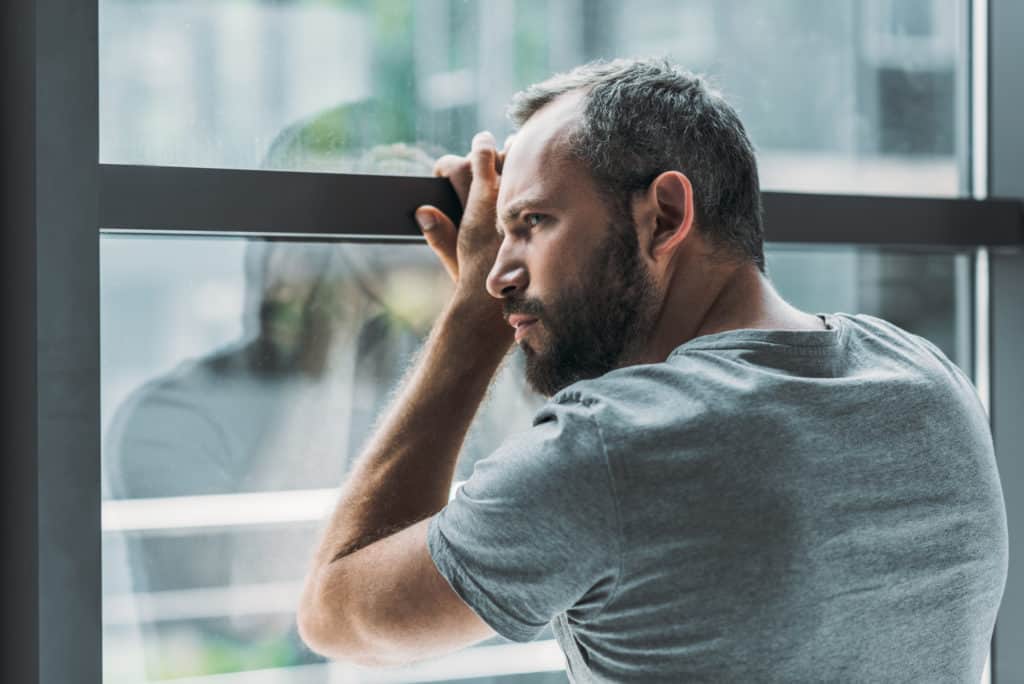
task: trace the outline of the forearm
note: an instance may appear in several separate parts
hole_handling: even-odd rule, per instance
[[[317,569],[371,542],[439,511],[447,502],[457,458],[469,426],[511,342],[511,331],[491,302],[473,302],[456,299],[443,311],[402,389],[350,473],[315,557]]]

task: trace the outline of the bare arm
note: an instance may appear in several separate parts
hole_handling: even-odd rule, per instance
[[[508,348],[508,326],[498,315],[490,327],[466,324],[491,311],[483,312],[471,302],[452,301],[440,316],[401,391],[349,475],[317,552],[316,565],[324,566],[380,538],[437,513],[447,502],[458,455],[470,424]]]
[[[436,223],[425,235],[456,282],[456,294],[440,316],[402,390],[350,474],[317,549],[299,605],[299,628],[305,641],[318,652],[366,663],[394,663],[435,655],[490,636],[493,632],[458,598],[432,565],[426,547],[426,520],[446,505],[457,457],[470,424],[512,340],[512,331],[503,318],[500,303],[487,295],[483,284],[498,247],[494,218],[501,155],[494,149],[492,137],[476,136],[469,160],[446,156],[439,161],[434,173],[450,177],[467,207],[459,231],[438,210],[430,210]]]

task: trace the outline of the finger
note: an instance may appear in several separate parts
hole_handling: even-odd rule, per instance
[[[463,206],[465,206],[472,180],[471,166],[468,158],[449,154],[441,157],[436,161],[433,170],[433,176],[449,178]]]
[[[474,185],[483,184],[491,188],[497,188],[497,159],[498,155],[495,138],[489,131],[483,131],[474,135],[470,157],[470,161]]]
[[[433,169],[433,175],[447,177],[460,166],[468,163],[468,158],[450,154],[445,154],[436,160]]]
[[[503,172],[504,163],[515,135],[514,133],[507,136],[504,142],[501,150],[498,154],[497,164],[496,167],[499,174]]]
[[[444,267],[454,281],[458,281],[457,238],[457,229],[451,220],[441,210],[427,204],[418,208],[415,213],[415,218],[425,236],[427,243],[439,258]]]

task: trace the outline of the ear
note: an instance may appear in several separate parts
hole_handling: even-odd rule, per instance
[[[678,171],[666,171],[653,180],[648,189],[648,201],[654,212],[655,223],[650,244],[650,257],[656,259],[671,256],[690,234],[694,227],[695,217],[692,185],[687,176]]]

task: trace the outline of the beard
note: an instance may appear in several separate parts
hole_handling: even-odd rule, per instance
[[[314,312],[314,298],[303,302],[277,302],[266,300],[261,303],[259,314],[259,333],[251,348],[248,358],[251,369],[256,375],[272,378],[301,374],[314,379],[320,378],[326,370],[327,354],[332,337],[328,322],[323,315]]]
[[[525,359],[527,383],[537,392],[548,397],[578,381],[598,377],[625,364],[649,337],[656,317],[657,307],[654,284],[641,260],[635,226],[631,223],[623,226],[609,225],[606,239],[597,246],[581,279],[584,284],[563,291],[548,305],[536,299],[505,300],[505,314],[520,313],[536,317],[542,325],[544,348],[534,348],[524,339],[521,344]]]

